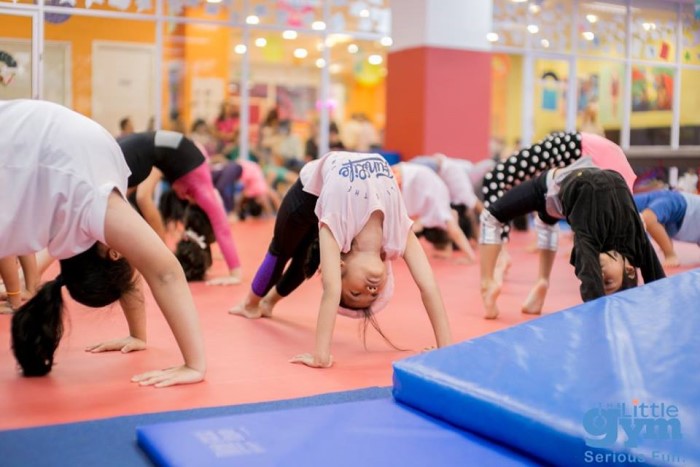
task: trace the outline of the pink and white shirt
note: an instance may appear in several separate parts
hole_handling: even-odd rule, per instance
[[[625,180],[631,192],[633,192],[634,183],[636,179],[636,175],[630,165],[625,154],[619,146],[611,141],[603,137],[594,134],[581,132],[581,139],[582,157],[589,156],[596,167],[605,170],[612,170],[618,172]]]
[[[3,201],[3,207],[0,211],[0,256],[30,254],[48,247],[49,253],[59,259],[69,258],[87,250],[97,241],[105,243],[104,228],[108,196],[115,188],[124,196],[130,171],[117,143],[107,130],[88,118],[54,103],[30,100],[0,101],[0,197]]]
[[[383,212],[383,247],[388,261],[404,254],[412,222],[408,214],[399,189],[389,165],[381,155],[344,152],[330,152],[321,158],[306,164],[299,175],[305,191],[318,197],[315,212],[321,224],[325,224],[330,229],[342,252],[349,252],[352,241],[365,225],[374,211]]]
[[[248,198],[255,198],[267,195],[269,191],[268,185],[261,167],[255,162],[243,159],[240,159],[236,161],[242,167],[240,182],[243,186],[243,195]]]

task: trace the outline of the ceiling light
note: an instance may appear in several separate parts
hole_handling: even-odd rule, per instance
[[[534,24],[531,24],[527,26],[527,30],[532,34],[535,34],[539,32],[539,28],[538,26]]]
[[[316,67],[321,68],[322,68],[325,66],[326,62],[323,58],[318,58],[315,63]]]
[[[260,20],[258,16],[252,15],[251,15],[246,18],[246,23],[251,25],[255,25],[259,24]]]
[[[592,24],[597,22],[598,21],[598,17],[596,15],[592,14],[587,14],[586,17],[587,21]]]
[[[587,31],[582,33],[583,37],[588,41],[590,41],[594,40],[595,36],[593,32]]]
[[[291,40],[296,39],[298,35],[296,31],[292,30],[285,30],[284,32],[283,30],[282,36],[284,39]]]
[[[247,50],[247,47],[243,44],[237,44],[234,49],[235,53],[240,54],[245,54]]]
[[[368,62],[373,65],[378,65],[382,63],[383,61],[382,55],[374,54],[368,57]]]
[[[314,21],[311,26],[313,30],[320,31],[325,30],[326,28],[326,24],[322,21]]]
[[[486,34],[486,39],[490,42],[496,42],[499,40],[499,36],[497,33],[493,32],[490,32]]]
[[[308,52],[306,49],[302,48],[296,48],[293,53],[294,57],[301,59],[305,58],[308,56]]]
[[[349,44],[347,48],[347,49],[350,54],[354,54],[358,52],[359,51],[359,47],[355,44]]]
[[[255,39],[255,45],[258,47],[264,47],[267,45],[267,41],[266,38],[262,37]]]
[[[386,36],[381,38],[380,43],[382,46],[389,47],[393,44],[393,41],[391,37]]]
[[[550,42],[546,39],[542,39],[540,42],[542,47],[545,48],[549,48],[550,44]]]

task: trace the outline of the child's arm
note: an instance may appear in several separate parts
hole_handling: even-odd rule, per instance
[[[475,254],[465,235],[459,226],[457,220],[451,217],[447,222],[446,226],[448,235],[449,237],[466,256],[469,262],[471,263],[475,261]]]
[[[134,284],[134,289],[120,298],[120,303],[126,319],[129,331],[129,336],[124,338],[120,338],[88,346],[85,350],[89,352],[96,353],[110,351],[118,351],[125,353],[142,350],[146,349],[146,315],[142,279],[137,273]]]
[[[316,332],[316,347],[313,355],[308,353],[295,356],[290,361],[294,363],[301,363],[311,367],[320,368],[330,367],[333,363],[332,356],[330,352],[332,336],[341,295],[340,249],[328,226],[322,225],[319,234],[319,242],[323,288],[323,293],[318,316]]]
[[[198,315],[183,271],[176,258],[154,232],[120,195],[115,192],[110,195],[105,222],[105,238],[109,246],[119,252],[141,273],[148,284],[177,342],[184,359],[184,364],[163,370],[154,371],[135,376],[132,380],[143,385],[153,385],[160,387],[186,383],[195,383],[203,380],[206,369],[204,346]]]
[[[154,167],[147,178],[139,184],[136,190],[136,203],[143,217],[146,221],[158,235],[163,241],[166,235],[166,231],[162,217],[156,205],[154,198],[155,191],[158,184],[162,178],[162,172]]]
[[[647,231],[659,246],[663,253],[665,258],[664,265],[670,267],[674,267],[679,266],[679,261],[674,249],[672,240],[668,235],[663,225],[659,222],[655,213],[650,209],[644,209],[641,214],[643,220]]]
[[[417,286],[421,293],[421,298],[433,328],[438,348],[451,344],[452,340],[449,323],[446,312],[438,286],[428,260],[422,247],[414,232],[409,232],[405,253],[403,257]]]

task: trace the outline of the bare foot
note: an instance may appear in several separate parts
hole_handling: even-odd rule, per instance
[[[532,314],[536,315],[541,313],[548,288],[548,281],[545,279],[540,279],[532,288],[522,307],[522,312],[528,314]]]
[[[499,316],[499,311],[496,304],[496,301],[500,293],[500,285],[495,281],[482,285],[481,292],[483,302],[485,310],[485,319],[495,319]]]
[[[258,306],[258,310],[260,311],[261,316],[267,318],[272,317],[274,305],[277,303],[270,300],[265,297],[260,302]]]
[[[263,316],[262,312],[260,308],[261,303],[255,304],[251,304],[247,300],[242,303],[234,307],[229,310],[229,314],[242,316],[246,318],[253,319],[257,319]]]

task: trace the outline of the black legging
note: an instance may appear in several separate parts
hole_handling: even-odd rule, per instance
[[[288,191],[283,200],[276,217],[273,237],[266,256],[258,270],[252,284],[252,289],[256,296],[264,297],[274,285],[280,296],[287,296],[301,284],[311,272],[307,266],[311,247],[318,238],[318,219],[314,212],[318,197],[303,191],[302,183],[298,179]],[[312,269],[317,270],[317,262]],[[289,266],[284,268],[291,259]]]
[[[487,209],[500,223],[506,224],[515,218],[533,212],[537,212],[541,220],[547,224],[552,225],[556,224],[559,220],[547,214],[546,207],[546,200],[547,186],[546,179],[549,171],[545,171],[536,178],[521,183],[508,191],[501,197],[489,206]]]
[[[550,134],[541,141],[512,155],[505,161],[497,164],[495,168],[484,176],[482,190],[484,202],[484,207],[488,208],[517,185],[531,179],[546,170],[554,168],[567,166],[574,162],[581,157],[581,133],[567,133],[559,132]],[[508,237],[509,226],[505,225],[503,232],[504,239]]]

